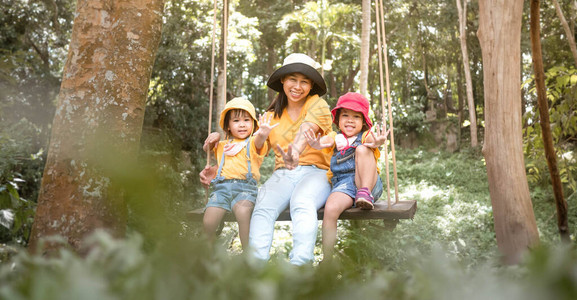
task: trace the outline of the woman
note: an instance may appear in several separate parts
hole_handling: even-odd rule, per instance
[[[304,54],[296,53],[286,57],[282,66],[271,75],[267,83],[268,87],[278,92],[277,96],[271,103],[266,113],[267,120],[272,113],[271,126],[276,126],[269,134],[268,141],[275,154],[275,171],[259,190],[250,225],[249,244],[255,257],[262,260],[269,260],[275,222],[280,213],[289,207],[293,226],[293,249],[290,254],[290,262],[298,266],[312,262],[318,227],[317,210],[323,206],[330,192],[330,185],[326,176],[329,166],[331,153],[309,147],[304,133],[311,130],[316,134],[325,135],[332,131],[331,127],[332,119],[328,104],[319,97],[326,93],[326,84],[320,73],[316,70],[319,65],[311,58]]]

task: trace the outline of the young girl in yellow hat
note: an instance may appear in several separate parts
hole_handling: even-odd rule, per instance
[[[206,185],[212,184],[212,191],[205,209],[203,221],[205,234],[212,240],[219,225],[227,211],[232,211],[236,217],[239,228],[239,236],[244,249],[248,244],[248,238],[251,216],[258,191],[257,183],[260,178],[259,169],[268,150],[268,146],[265,142],[271,130],[274,126],[270,126],[270,120],[261,116],[260,129],[255,114],[255,109],[251,102],[239,97],[228,102],[220,115],[220,126],[226,133],[226,139],[219,142],[219,135],[209,135],[203,147],[205,151],[214,151],[218,167],[206,167],[200,174],[201,182]]]

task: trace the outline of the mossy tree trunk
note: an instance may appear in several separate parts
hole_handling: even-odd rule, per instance
[[[74,250],[81,251],[83,239],[96,229],[104,229],[116,236],[123,236],[126,225],[126,211],[122,188],[116,188],[108,168],[116,162],[124,163],[134,159],[138,151],[144,116],[145,106],[150,77],[161,34],[163,6],[163,0],[121,0],[113,1],[91,0],[79,0],[57,106],[52,128],[51,140],[38,201],[38,205],[29,246],[32,251],[37,250],[40,238],[55,235],[63,236]],[[47,244],[41,251],[49,251],[55,246]]]
[[[490,194],[492,203],[497,244],[504,257],[504,262],[511,264],[518,263],[522,255],[526,250],[540,242],[531,201],[525,170],[522,142],[520,55],[520,46],[523,0],[504,1],[500,0],[480,0],[479,4],[480,14],[478,35],[482,49],[485,103],[485,134],[483,150],[486,161]]]

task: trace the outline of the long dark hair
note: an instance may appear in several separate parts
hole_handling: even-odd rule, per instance
[[[270,111],[274,112],[274,118],[279,118],[281,117],[284,110],[288,105],[288,99],[284,91],[284,90],[280,92],[278,92],[278,93],[274,100],[272,101],[266,111]]]

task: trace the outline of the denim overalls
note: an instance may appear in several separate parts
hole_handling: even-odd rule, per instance
[[[252,174],[251,170],[250,149],[250,144],[251,142],[250,137],[246,139],[246,152],[247,156],[248,172],[246,175],[246,179],[226,179],[221,175],[226,155],[223,151],[218,170],[217,175],[211,182],[213,187],[213,191],[207,204],[207,207],[220,207],[230,211],[236,202],[240,200],[248,200],[254,203],[255,202],[258,189],[256,180]]]
[[[355,164],[355,152],[357,146],[361,145],[362,137],[363,132],[361,131],[357,136],[355,140],[347,149],[343,150],[337,150],[335,146],[334,150],[333,155],[330,162],[330,168],[333,174],[333,176],[331,180],[333,185],[334,186],[338,185],[339,182],[351,176],[354,178],[356,165]]]
[[[357,189],[355,182],[355,169],[356,171],[355,155],[356,147],[362,144],[362,138],[363,132],[361,131],[355,140],[347,149],[338,151],[335,147],[330,163],[330,168],[333,174],[331,181],[333,187],[330,193],[337,192],[341,192],[346,194],[355,200]],[[379,198],[383,191],[382,182],[378,175],[376,184],[372,191],[375,201]]]

